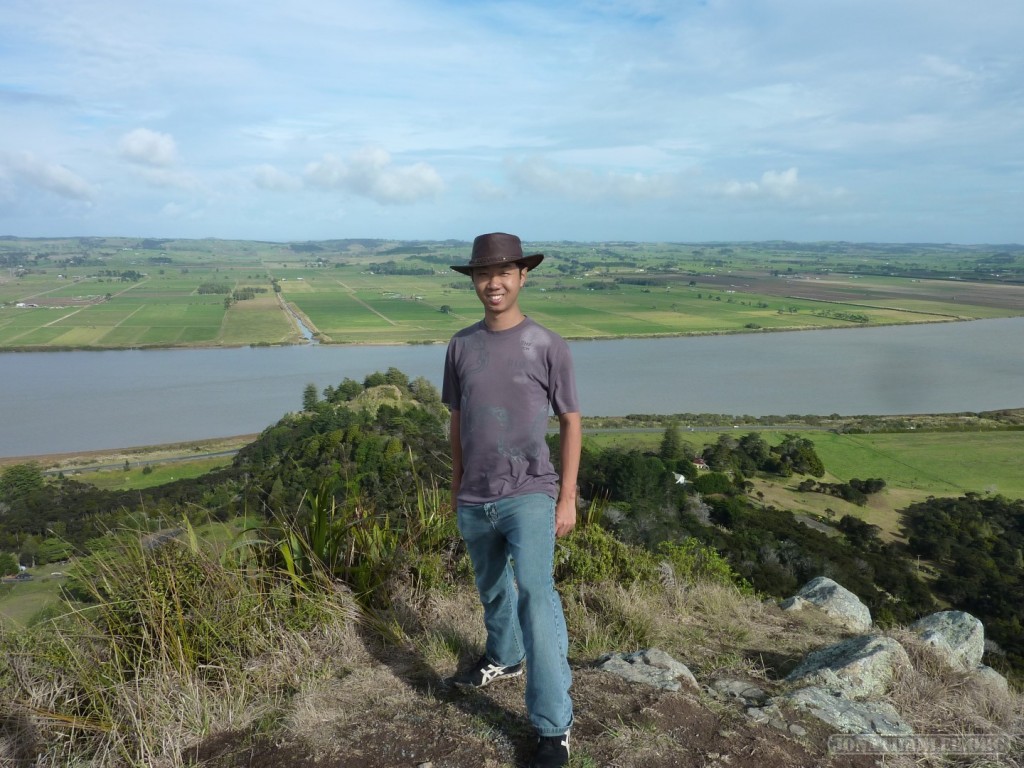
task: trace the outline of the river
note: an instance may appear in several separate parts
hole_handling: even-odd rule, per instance
[[[591,415],[718,413],[738,415],[938,413],[1024,407],[1024,317],[967,322],[852,329],[571,343],[584,413]],[[444,345],[420,345],[347,347],[310,344],[292,347],[0,353],[0,456],[24,456],[167,443],[258,432],[289,411],[300,410],[304,387],[311,382],[322,388],[348,377],[361,381],[368,373],[394,366],[411,377],[424,376],[439,387]]]

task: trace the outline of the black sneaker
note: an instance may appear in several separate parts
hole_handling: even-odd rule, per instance
[[[510,666],[502,666],[492,663],[485,654],[471,667],[458,674],[453,678],[453,682],[458,685],[476,688],[482,688],[498,680],[522,676],[524,666],[523,662]]]
[[[533,760],[530,764],[530,768],[559,768],[569,765],[569,731],[562,735],[550,737],[540,737],[538,747]]]

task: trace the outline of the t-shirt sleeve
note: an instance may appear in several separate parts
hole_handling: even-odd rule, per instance
[[[580,407],[573,363],[568,345],[563,339],[559,338],[557,342],[551,346],[552,353],[550,365],[549,384],[549,400],[555,414],[571,413],[580,412]]]
[[[461,388],[456,371],[455,361],[456,347],[456,342],[453,338],[449,343],[446,354],[443,376],[441,400],[452,410],[459,410],[461,401]]]

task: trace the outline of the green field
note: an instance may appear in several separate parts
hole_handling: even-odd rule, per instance
[[[231,456],[162,463],[151,463],[148,468],[135,466],[126,471],[122,469],[110,469],[86,472],[74,475],[75,479],[106,490],[135,490],[152,487],[179,480],[198,477],[211,471],[230,464],[232,460]]]
[[[48,604],[55,603],[59,598],[60,585],[64,579],[64,575],[50,575],[63,573],[60,565],[52,564],[27,571],[34,577],[30,581],[13,583],[7,582],[0,583],[0,628],[26,625],[32,617]]]
[[[469,243],[350,240],[300,244],[235,241],[153,241],[122,238],[80,238],[45,240],[0,239],[0,349],[70,349],[302,343],[291,309],[326,343],[440,343],[481,315],[470,281],[447,267],[468,260]],[[543,268],[533,271],[521,297],[526,312],[569,339],[747,332],[927,322],[1024,315],[1024,247],[998,251],[982,246],[886,246],[826,243],[684,244],[606,243],[533,243],[548,256]]]
[[[784,434],[797,434],[812,441],[830,476],[835,481],[847,482],[852,478],[882,477],[890,487],[927,495],[942,496],[961,495],[965,493],[1000,494],[1012,498],[1024,498],[1024,431],[932,432],[916,430],[896,433],[842,434],[824,430],[774,429],[755,430],[745,427],[738,430],[725,430],[732,436],[739,437],[753,431],[759,432],[769,444],[778,444]],[[599,448],[611,446],[656,451],[661,440],[661,431],[609,433],[586,435],[587,443]],[[717,440],[719,432],[683,432],[683,443],[696,452]]]
[[[824,430],[774,429],[753,430],[745,427],[738,430],[683,432],[683,441],[689,450],[698,453],[707,445],[717,441],[722,431],[737,438],[752,431],[758,431],[770,445],[778,443],[784,434],[793,433],[811,440],[826,469],[825,482],[847,482],[853,478],[865,479],[879,477],[886,481],[886,489],[870,498],[866,506],[858,506],[829,495],[797,492],[796,487],[804,477],[780,478],[753,478],[755,491],[766,504],[810,515],[838,519],[848,513],[881,527],[888,537],[899,535],[899,511],[912,503],[934,497],[957,497],[969,492],[981,494],[1000,494],[1009,498],[1024,498],[1024,467],[1019,459],[1024,453],[1024,431],[932,432],[917,430],[896,433],[842,434]],[[660,430],[644,431],[603,432],[585,435],[585,444],[599,449],[613,446],[656,452],[663,436]]]

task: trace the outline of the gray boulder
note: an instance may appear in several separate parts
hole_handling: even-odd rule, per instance
[[[870,610],[851,592],[827,577],[818,577],[805,584],[796,595],[782,602],[779,606],[784,610],[801,610],[807,602],[815,605],[842,626],[852,631],[861,632],[868,630],[872,624]]]
[[[806,686],[818,686],[840,693],[851,699],[862,699],[884,695],[896,667],[902,665],[910,666],[910,660],[904,648],[896,640],[881,636],[864,635],[852,638],[826,648],[812,652],[786,677],[787,681],[801,683]]]
[[[682,686],[681,680],[695,689],[699,688],[697,681],[689,669],[662,650],[654,648],[627,654],[616,653],[603,657],[598,664],[599,669],[619,676],[629,681],[648,685],[665,690],[678,691]]]
[[[1009,684],[1007,678],[994,669],[986,665],[979,665],[975,670],[976,679],[983,685],[988,686],[1000,693],[1006,694],[1009,690]]]
[[[863,734],[870,742],[870,735],[892,736],[913,734],[913,730],[888,703],[875,701],[863,702],[853,701],[832,690],[823,687],[813,686],[795,691],[779,698],[790,703],[799,710],[807,713],[828,724],[839,732],[851,734]]]
[[[760,705],[767,701],[769,697],[767,693],[759,687],[746,681],[722,678],[713,681],[710,686],[710,691],[719,698],[730,700],[740,700],[749,705]]]
[[[927,644],[931,646],[952,665],[974,670],[980,665],[985,648],[984,629],[982,622],[973,616],[963,611],[945,611],[932,614],[923,618],[911,625],[911,629]]]

